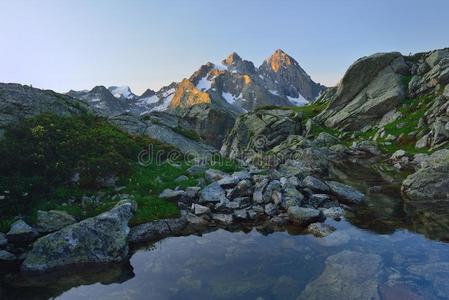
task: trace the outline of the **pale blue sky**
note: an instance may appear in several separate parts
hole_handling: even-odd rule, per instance
[[[405,54],[438,48],[449,47],[449,0],[375,0],[327,0],[293,1],[271,0],[231,0],[221,1],[204,0],[118,1],[108,0],[46,1],[0,0],[0,82],[17,82],[64,92],[70,89],[89,89],[96,85],[128,85],[137,93],[143,92],[147,87],[155,89],[188,76],[206,61],[218,62],[233,50],[258,65],[277,48],[282,48],[299,62],[315,81],[328,85],[336,84],[350,64],[359,57],[381,51],[400,51]]]

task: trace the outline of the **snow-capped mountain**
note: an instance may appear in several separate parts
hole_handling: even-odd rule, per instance
[[[133,93],[132,92],[129,86],[111,86],[107,88],[112,94],[115,97],[119,99],[126,99],[128,100],[136,98],[137,96]]]
[[[70,96],[84,101],[88,103],[93,109],[96,113],[106,116],[117,115],[122,113],[128,110],[128,104],[124,101],[120,99],[115,97],[106,87],[102,86],[97,86],[90,90],[77,91],[71,90],[66,94]]]
[[[183,80],[179,85],[170,107],[175,110],[184,109],[195,105],[208,103],[222,107],[226,107],[238,113],[249,111],[261,106],[273,105],[282,106],[292,106],[303,105],[315,99],[325,87],[315,83],[294,59],[279,49],[266,59],[260,67],[256,68],[252,62],[242,59],[237,53],[233,52],[219,64],[208,63],[202,66],[188,79]]]

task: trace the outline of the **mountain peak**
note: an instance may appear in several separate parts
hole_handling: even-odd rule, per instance
[[[232,53],[228,55],[226,59],[222,62],[223,64],[228,66],[234,64],[242,62],[242,58],[235,52],[232,52]]]
[[[130,87],[128,86],[111,86],[107,89],[113,94],[113,96],[117,98],[121,98],[130,99],[134,97],[134,95],[131,91]]]
[[[267,60],[267,61],[271,67],[272,70],[276,72],[283,66],[289,66],[287,65],[297,64],[297,62],[290,56],[281,49],[277,49]]]

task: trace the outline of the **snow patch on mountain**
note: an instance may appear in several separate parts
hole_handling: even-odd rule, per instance
[[[213,81],[208,80],[206,75],[205,77],[201,78],[196,86],[199,90],[204,91],[202,92],[209,90],[211,88],[212,82]]]
[[[111,87],[109,88],[114,97],[119,98],[123,97],[124,98],[128,99],[132,99],[134,96],[129,87],[130,86],[119,86],[115,87]]]
[[[292,97],[288,96],[287,97],[290,102],[298,106],[302,106],[305,105],[309,103],[300,93],[297,98]]]

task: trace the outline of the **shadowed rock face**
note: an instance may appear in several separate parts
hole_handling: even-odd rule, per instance
[[[300,95],[309,101],[313,101],[325,88],[319,84],[315,83],[293,58],[280,49],[277,49],[259,68],[259,72],[262,77],[265,84],[270,90],[275,90],[280,94],[295,98],[296,98]]]
[[[10,84],[0,83],[0,128],[4,127],[10,124],[18,122],[22,119],[27,118],[44,113],[51,113],[62,116],[70,116],[79,114],[89,110],[87,104],[71,97],[59,94],[49,90],[43,90],[19,84]]]

